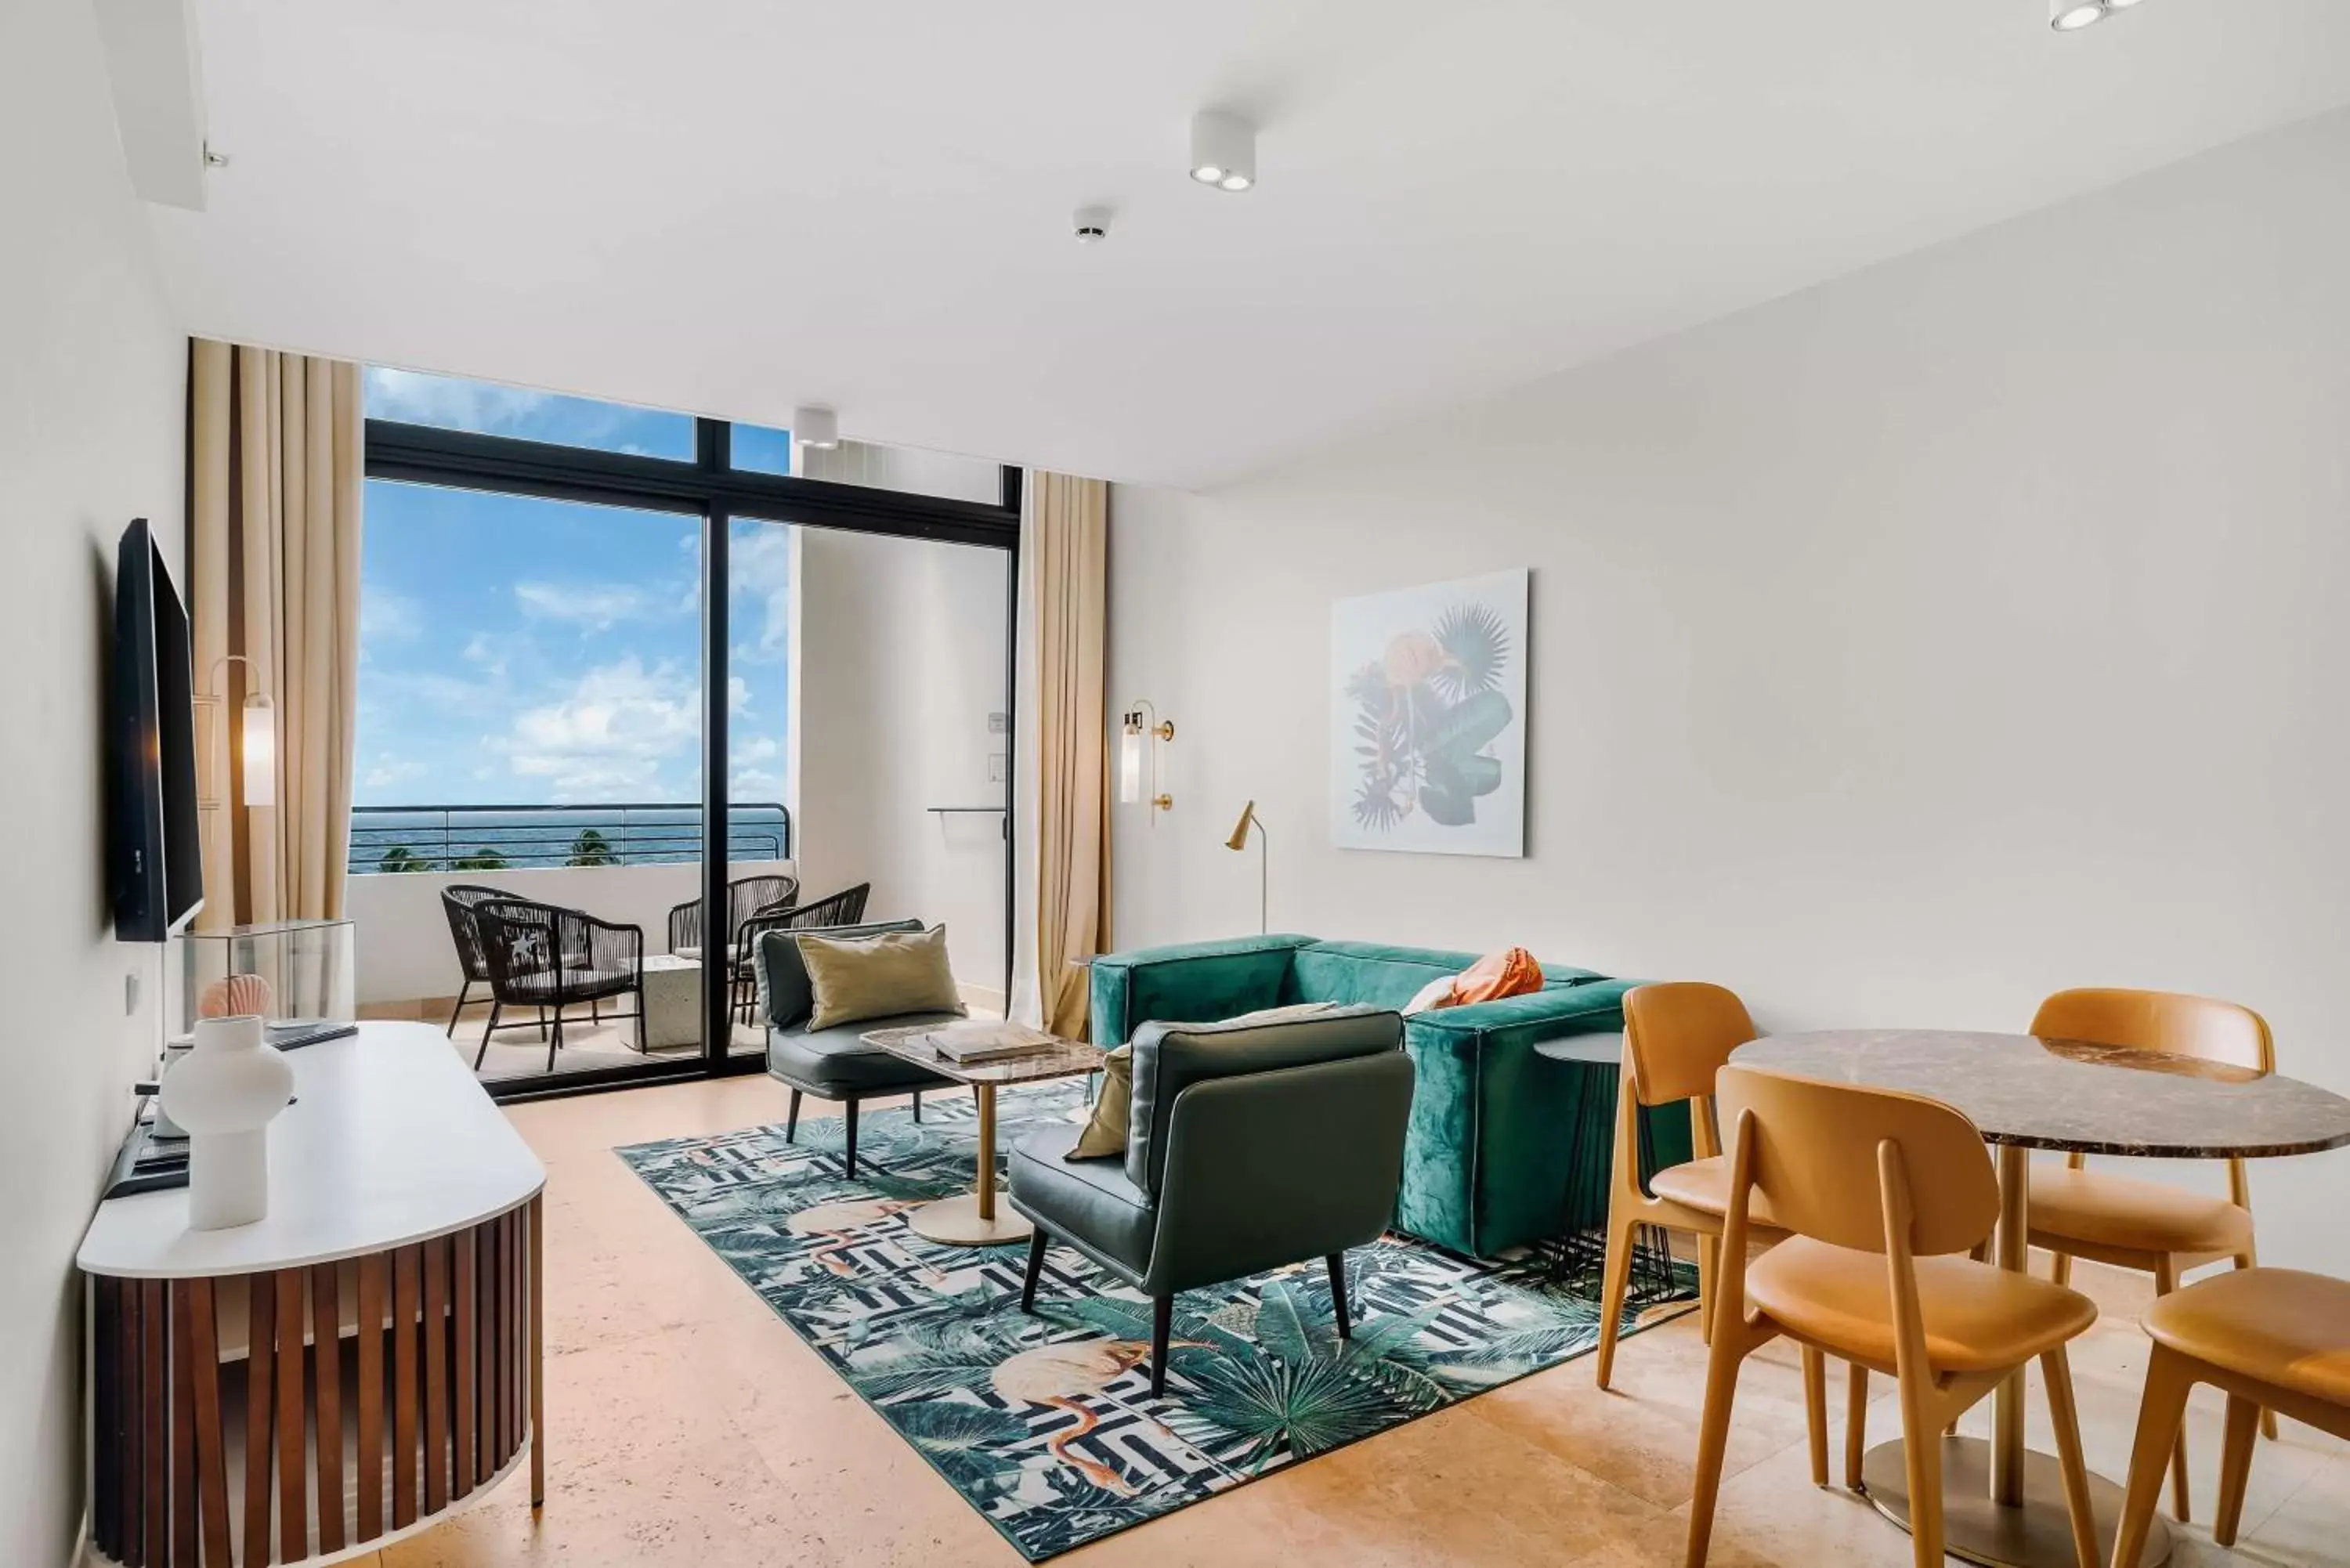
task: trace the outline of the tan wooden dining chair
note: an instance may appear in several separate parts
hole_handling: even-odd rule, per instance
[[[2334,1436],[2350,1438],[2350,1282],[2298,1271],[2254,1268],[2217,1276],[2156,1299],[2142,1322],[2154,1343],[2113,1563],[2135,1565],[2145,1539],[2167,1461],[2174,1450],[2189,1392],[2199,1382],[2215,1385],[2228,1395],[2219,1501],[2212,1538],[2222,1548],[2235,1544],[2259,1419],[2279,1409]]]
[[[1708,1334],[1726,1207],[1729,1171],[1719,1147],[1713,1108],[1715,1077],[1737,1047],[1757,1037],[1743,1002],[1728,989],[1699,981],[1639,985],[1624,997],[1626,1029],[1610,1176],[1601,1320],[1595,1376],[1600,1389],[1609,1386],[1638,1229],[1649,1225],[1697,1238],[1700,1299]],[[1656,1173],[1644,1191],[1638,1176],[1638,1131],[1641,1108],[1684,1101],[1690,1102],[1693,1160]],[[1765,1222],[1754,1224],[1759,1238],[1776,1235]]]
[[[2071,1261],[2077,1257],[2152,1275],[2158,1296],[2175,1291],[2184,1272],[2220,1261],[2242,1270],[2255,1266],[2256,1251],[2245,1161],[2228,1160],[2229,1198],[2221,1199],[2171,1185],[2085,1168],[2085,1156],[2069,1154],[2064,1168],[2035,1164],[2029,1188],[2029,1243],[2054,1253],[2054,1279],[2069,1282]],[[2098,988],[2061,991],[2043,1002],[2031,1025],[2034,1035],[2194,1058],[2265,1076],[2275,1070],[2272,1034],[2261,1014],[2232,1002],[2180,993]],[[2173,1514],[2183,1522],[2189,1519],[2188,1461],[2182,1430],[2171,1459]],[[2261,1428],[2272,1439],[2274,1416],[2263,1414]]]
[[[1938,1568],[1943,1559],[1941,1429],[2033,1358],[2043,1366],[2079,1568],[2096,1568],[2094,1523],[2064,1345],[2095,1322],[2095,1304],[2069,1288],[1975,1261],[1969,1253],[1989,1236],[2001,1210],[1997,1179],[1978,1129],[1954,1107],[1920,1096],[1731,1066],[1717,1080],[1718,1106],[1732,1142],[1721,1270],[1715,1282],[1715,1320],[1686,1553],[1689,1568],[1705,1563],[1739,1373],[1747,1355],[1779,1335],[1851,1363],[1854,1407],[1864,1405],[1868,1371],[1896,1377],[1903,1425],[1914,1557],[1920,1568]],[[1750,1262],[1746,1248],[1753,1209],[1763,1202],[1789,1237]],[[1811,1438],[1814,1481],[1826,1484],[1825,1435],[1815,1423]],[[1859,1443],[1847,1438],[1846,1484],[1858,1483]]]

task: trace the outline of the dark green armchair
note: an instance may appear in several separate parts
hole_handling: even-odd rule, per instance
[[[1163,1394],[1174,1293],[1315,1257],[1327,1260],[1339,1334],[1351,1332],[1342,1260],[1347,1249],[1376,1240],[1388,1226],[1400,1183],[1415,1067],[1402,1049],[1403,1021],[1393,1012],[1353,1008],[1286,1023],[1147,1023],[1134,1034],[1131,1130],[1125,1158],[1066,1160],[1081,1130],[1070,1124],[1027,1137],[1010,1154],[1010,1204],[1035,1226],[1023,1289],[1022,1310],[1031,1311],[1047,1246],[1058,1240],[1149,1295],[1154,1303],[1151,1393]]]

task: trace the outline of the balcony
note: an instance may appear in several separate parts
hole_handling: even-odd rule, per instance
[[[565,1016],[563,1046],[549,1067],[547,1040],[528,1011],[508,1008],[485,1054],[481,1051],[491,1000],[478,982],[462,1013],[451,1019],[465,981],[441,895],[452,884],[484,885],[643,930],[645,957],[661,969],[670,950],[669,911],[702,893],[701,813],[692,803],[639,803],[604,805],[363,806],[353,808],[346,905],[358,931],[358,1003],[362,1016],[419,1019],[450,1024],[452,1042],[486,1082],[501,1083],[699,1055],[699,1037],[677,1038],[699,1015],[698,971],[655,976],[651,1037],[639,1052],[634,1018],[604,1019],[605,1005],[572,1008]],[[729,878],[797,874],[789,810],[776,803],[737,803],[730,809]],[[753,1054],[764,1049],[764,1031],[737,1022],[729,1049]],[[609,1004],[625,1012],[638,1004],[633,995]],[[811,899],[835,889],[803,888]]]

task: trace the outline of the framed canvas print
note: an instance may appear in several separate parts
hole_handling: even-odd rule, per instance
[[[1336,601],[1332,611],[1332,839],[1338,847],[1519,857],[1523,855],[1529,572],[1522,569]]]

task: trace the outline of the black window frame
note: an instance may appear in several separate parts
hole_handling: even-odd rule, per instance
[[[724,909],[728,877],[729,528],[739,518],[988,547],[1006,552],[1006,754],[1016,755],[1018,723],[1016,666],[1022,469],[999,464],[999,499],[991,504],[734,469],[731,462],[733,421],[696,416],[693,460],[660,458],[372,418],[364,421],[365,478],[697,516],[702,524],[702,895],[705,909]],[[544,1098],[648,1083],[762,1072],[764,1054],[731,1054],[730,987],[708,980],[726,971],[725,922],[703,922],[702,1050],[699,1057],[497,1082],[489,1088],[500,1101]],[[1014,949],[1014,836],[1017,767],[1007,766],[1003,820],[1006,856],[1003,894],[1004,996],[1010,1005]]]

